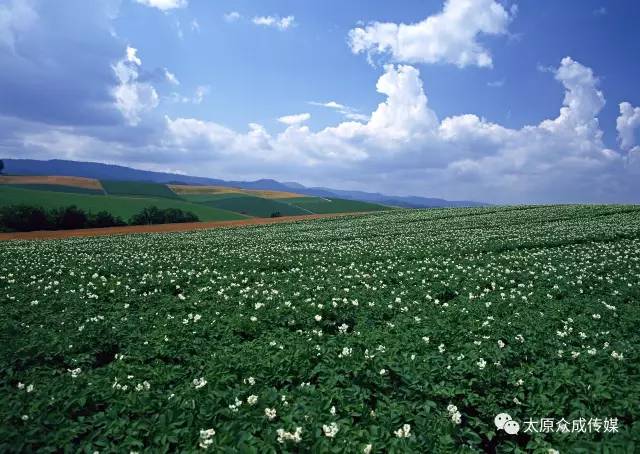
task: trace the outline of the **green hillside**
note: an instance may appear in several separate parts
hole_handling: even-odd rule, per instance
[[[364,212],[389,210],[393,208],[381,205],[372,203],[341,199],[308,198],[312,200],[307,201],[302,199],[296,199],[289,203],[294,206],[319,214],[343,213],[350,212]]]
[[[299,197],[283,199],[271,199],[243,193],[225,192],[206,194],[176,194],[166,185],[146,182],[101,180],[104,191],[61,185],[41,184],[9,184],[0,186],[0,206],[23,204],[42,207],[46,209],[64,207],[74,205],[88,212],[106,211],[127,221],[131,216],[150,206],[161,208],[177,208],[194,213],[201,221],[242,219],[248,217],[268,218],[277,213],[281,216],[301,216],[305,215],[379,211],[392,208],[371,203],[339,199],[329,199],[318,197]]]
[[[101,180],[101,183],[107,194],[112,195],[121,195],[143,197],[159,197],[164,198],[179,199],[180,197],[163,184],[134,181],[121,181]]]
[[[300,202],[305,203],[311,202],[315,202],[319,203],[324,202],[326,203],[331,202],[330,200],[325,198],[312,196],[307,196],[303,197],[295,197],[291,198],[281,199],[282,202],[289,204],[296,204]]]
[[[104,196],[24,189],[7,186],[0,186],[0,206],[5,206],[17,204],[23,204],[40,206],[46,209],[74,205],[89,212],[107,211],[126,220],[146,207],[155,206],[162,209],[169,208],[176,208],[196,214],[201,221],[234,220],[243,219],[247,217],[236,213],[201,204],[197,204],[179,200],[173,200],[166,198],[147,198],[104,195]]]
[[[276,212],[283,216],[308,215],[312,213],[306,209],[271,199],[248,196],[230,197],[204,202],[205,205],[257,217],[269,217]]]

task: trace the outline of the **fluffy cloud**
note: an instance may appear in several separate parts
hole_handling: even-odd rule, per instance
[[[31,4],[31,0],[12,0],[0,5],[0,47],[4,47],[15,53],[15,46],[17,37],[22,33],[27,31],[36,23],[38,16]]]
[[[385,153],[402,151],[403,145],[419,142],[435,131],[437,120],[434,113],[427,107],[427,98],[423,91],[418,70],[410,66],[399,66],[387,65],[376,87],[386,98],[371,115],[367,122],[350,121],[316,132],[301,124],[311,118],[309,113],[284,116],[277,119],[288,126],[286,130],[276,136],[269,135],[261,125],[250,124],[250,132],[246,134],[238,133],[217,123],[183,118],[167,119],[168,131],[164,142],[184,149],[207,149],[211,156],[222,152],[232,163],[237,154],[245,155],[251,153],[256,162],[265,161],[285,163],[287,169],[310,167],[344,167],[346,163],[362,161],[370,157],[370,150],[378,149]]]
[[[427,98],[424,92],[422,82],[419,76],[419,72],[416,68],[406,65],[400,65],[396,68],[392,65],[385,65],[385,72],[379,79],[376,86],[378,92],[387,96],[387,100],[379,105],[376,111],[372,113],[369,121],[366,125],[369,134],[388,138],[392,140],[397,139],[409,140],[422,136],[436,127],[438,121],[436,115],[427,105]]]
[[[361,121],[368,121],[369,117],[366,115],[360,113],[355,109],[351,107],[338,103],[334,101],[324,102],[313,102],[312,100],[309,104],[335,110],[341,114],[346,118],[350,120]]]
[[[137,55],[137,49],[129,46],[127,46],[126,50],[125,59],[124,61],[128,62],[133,63],[138,66],[142,66],[142,62],[141,60]]]
[[[166,80],[171,84],[176,85],[180,85],[180,83],[175,74],[171,73],[168,69],[164,68],[164,75]]]
[[[294,125],[306,122],[312,117],[309,113],[302,113],[298,114],[283,116],[277,119],[279,122],[288,125]]]
[[[288,178],[309,173],[322,174],[322,183],[329,184],[332,178],[365,189],[372,189],[362,182],[375,178],[379,189],[396,192],[427,194],[456,198],[473,198],[501,202],[566,202],[619,200],[634,185],[631,170],[627,169],[620,153],[606,148],[602,143],[597,117],[604,104],[604,97],[591,70],[570,58],[564,58],[554,72],[555,78],[564,86],[565,94],[558,116],[520,129],[511,129],[470,114],[447,117],[440,121],[430,107],[417,69],[407,65],[386,65],[377,85],[377,91],[386,97],[366,121],[348,121],[314,132],[292,117],[286,130],[273,137],[262,126],[252,125],[249,133],[239,133],[215,123],[188,119],[167,119],[169,127],[164,141],[183,150],[202,150],[199,154],[204,160],[223,156],[227,172],[237,171],[248,155],[258,168],[271,170],[270,176]],[[343,105],[336,102],[322,103],[329,108],[340,109]]]
[[[174,9],[186,7],[188,3],[187,0],[136,0],[137,3],[150,7],[156,8],[162,11],[168,11]]]
[[[472,115],[457,116],[446,119],[440,124],[441,137],[464,152],[449,163],[441,176],[448,177],[451,181],[470,182],[483,188],[497,200],[512,201],[527,199],[538,202],[551,201],[557,202],[606,201],[615,200],[615,191],[625,191],[619,186],[630,176],[619,153],[606,148],[603,144],[597,117],[605,102],[603,94],[597,87],[597,80],[590,69],[566,56],[555,71],[555,77],[565,88],[564,101],[557,118],[542,121],[539,125],[525,127],[521,129],[509,129],[486,121]]]
[[[394,61],[412,63],[448,63],[463,67],[470,65],[485,67],[492,66],[491,53],[477,41],[478,34],[497,35],[506,33],[511,17],[501,4],[493,0],[447,0],[441,12],[415,24],[401,24],[374,22],[366,26],[353,29],[349,34],[349,43],[353,53],[367,53],[370,59],[373,54],[389,53]]]
[[[237,135],[233,130],[214,123],[190,118],[178,118],[174,120],[167,117],[167,131],[168,135],[171,139],[171,143],[177,145],[186,150],[196,148],[201,145],[208,146],[213,146],[216,150],[220,150],[224,152],[229,150]]]
[[[296,25],[294,16],[278,17],[280,16],[257,16],[252,19],[252,22],[256,25],[258,25],[275,28],[282,31],[286,30]]]
[[[501,203],[542,202],[638,202],[640,191],[640,165],[624,159],[624,155],[603,145],[597,119],[605,101],[592,70],[567,57],[552,73],[565,89],[564,99],[557,117],[518,129],[508,128],[471,114],[450,116],[439,120],[430,107],[418,69],[407,65],[386,65],[375,87],[385,98],[365,121],[347,121],[316,131],[303,124],[306,115],[292,116],[285,130],[274,135],[258,124],[251,124],[245,133],[214,122],[195,118],[165,117],[136,145],[116,137],[99,140],[81,132],[62,128],[21,135],[24,148],[42,154],[63,146],[69,158],[81,159],[99,154],[102,161],[125,162],[146,168],[177,168],[186,173],[233,179],[270,177],[321,185],[392,193],[437,196],[453,199],[473,199]],[[133,53],[125,61],[135,70],[137,54]],[[327,107],[337,109],[345,106],[330,101]],[[629,118],[636,114],[625,108]],[[139,126],[134,129],[137,137],[140,133]]]
[[[599,141],[602,134],[599,128],[597,115],[604,106],[605,100],[602,92],[597,89],[597,80],[594,76],[592,70],[573,60],[569,57],[565,57],[561,62],[560,66],[555,73],[555,79],[562,83],[565,89],[564,106],[560,109],[560,114],[556,119],[544,121],[540,126],[555,132],[564,131],[569,134],[584,137],[588,140]]]
[[[377,109],[372,113],[366,122],[356,121],[344,122],[334,127],[330,127],[311,136],[312,148],[317,151],[321,150],[323,145],[343,151],[346,157],[361,159],[369,156],[371,152],[377,149],[384,150],[402,149],[427,138],[434,133],[437,123],[436,115],[428,106],[428,101],[417,69],[407,65],[386,65],[384,74],[379,78],[376,87],[379,93],[386,96],[386,100],[378,105]]]
[[[113,88],[113,96],[115,100],[115,104],[118,109],[126,119],[130,125],[136,126],[140,121],[142,113],[149,111],[158,106],[159,102],[159,97],[155,89],[151,84],[138,81],[139,74],[138,67],[142,65],[142,61],[137,55],[137,49],[128,46],[126,50],[126,55],[113,66],[113,70],[119,82],[117,86]]]
[[[233,11],[223,15],[225,21],[230,23],[238,21],[242,16],[237,11]]]
[[[620,143],[623,150],[631,150],[631,149],[640,151],[640,147],[633,147],[637,144],[636,135],[636,129],[640,128],[640,107],[633,107],[629,102],[623,102],[619,104],[620,114],[617,119],[616,126]]]
[[[115,0],[65,0],[64,7],[58,2],[27,0],[0,0],[0,84],[1,90],[0,115],[52,124],[82,124],[106,125],[119,123],[120,115],[113,105],[111,89],[117,82],[110,64],[121,57],[123,45],[113,34],[112,20],[118,12]]]
[[[3,89],[0,105],[0,146],[4,157],[63,158],[117,163],[154,170],[175,169],[191,174],[232,179],[249,179],[269,177],[315,185],[504,203],[543,202],[640,202],[640,154],[633,153],[640,114],[637,108],[623,102],[617,127],[624,153],[606,148],[598,120],[605,101],[592,70],[568,57],[547,72],[564,88],[564,98],[558,100],[559,112],[550,119],[520,128],[509,128],[471,113],[439,118],[432,109],[418,69],[406,64],[385,65],[375,87],[380,97],[379,105],[367,116],[336,101],[316,103],[347,117],[334,125],[315,131],[302,121],[286,122],[284,130],[273,134],[260,124],[249,124],[247,129],[232,129],[218,122],[196,118],[183,113],[188,106],[168,106],[166,111],[159,110],[157,88],[171,83],[164,68],[146,71],[141,56],[113,33],[112,23],[117,14],[118,0],[66,0],[78,15],[70,15],[54,2],[1,2],[3,12],[20,4],[36,5],[37,34],[11,25],[13,47],[0,44],[0,85]],[[197,103],[206,96],[204,87],[186,96],[175,95],[175,101]],[[455,53],[447,52],[438,61],[460,62]],[[458,3],[451,0],[444,10]],[[467,64],[479,64],[476,57]]]

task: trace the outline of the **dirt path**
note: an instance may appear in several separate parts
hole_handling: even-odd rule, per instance
[[[226,227],[238,227],[254,225],[281,223],[332,217],[355,216],[367,214],[366,212],[354,213],[319,214],[295,216],[286,216],[275,218],[254,218],[239,220],[168,224],[114,227],[68,230],[22,232],[0,233],[0,241],[9,240],[26,240],[59,239],[74,237],[85,237],[132,234],[141,233],[163,233],[188,231]]]

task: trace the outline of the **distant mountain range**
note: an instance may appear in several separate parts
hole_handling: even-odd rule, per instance
[[[281,182],[271,179],[262,179],[254,181],[230,181],[212,178],[190,176],[178,174],[140,170],[123,166],[98,163],[60,160],[3,159],[5,166],[4,173],[14,175],[40,175],[73,176],[106,180],[141,181],[170,184],[213,185],[250,189],[289,191],[311,196],[330,198],[339,198],[362,201],[409,208],[449,207],[462,207],[485,206],[490,204],[472,201],[451,201],[443,199],[414,196],[396,196],[370,192],[341,190],[322,187],[307,187],[295,182]]]

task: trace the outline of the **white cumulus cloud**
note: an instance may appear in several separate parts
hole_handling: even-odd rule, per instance
[[[560,111],[560,115],[555,119],[542,122],[541,127],[554,131],[563,131],[596,140],[600,140],[602,134],[599,128],[597,115],[605,104],[604,94],[596,88],[598,82],[591,69],[575,61],[570,57],[564,57],[561,62],[560,66],[555,72],[555,79],[562,83],[565,89],[564,104]]]
[[[233,12],[226,13],[223,17],[225,21],[229,23],[238,21],[241,17],[240,13],[236,11],[231,11]]]
[[[619,104],[620,114],[617,119],[616,126],[620,143],[623,150],[628,150],[637,145],[636,130],[640,128],[640,107],[633,107],[629,102],[623,102]]]
[[[298,114],[283,116],[278,118],[278,122],[288,125],[294,125],[306,122],[312,117],[309,113],[302,113]]]
[[[386,65],[375,86],[382,100],[365,121],[345,120],[326,128],[313,130],[304,122],[310,117],[308,113],[286,116],[284,131],[272,134],[262,125],[250,124],[246,130],[237,130],[209,120],[168,115],[148,137],[137,144],[82,139],[82,133],[63,128],[53,130],[44,128],[24,142],[30,153],[55,155],[60,144],[69,144],[68,158],[86,160],[99,155],[101,160],[126,163],[145,168],[177,168],[189,174],[236,179],[274,178],[313,185],[404,194],[505,203],[640,202],[640,163],[637,154],[613,150],[604,145],[598,118],[605,102],[596,77],[589,67],[567,57],[550,74],[564,89],[564,98],[559,100],[559,113],[552,118],[519,128],[511,128],[470,113],[439,118],[432,108],[418,69],[408,65]],[[121,110],[130,119],[140,118],[142,112],[137,106],[145,91],[137,87],[137,53],[133,52],[114,68],[122,85]],[[627,138],[637,129],[638,109],[626,104],[622,107],[619,132]],[[316,104],[338,111],[347,107],[342,102],[330,101]],[[624,147],[634,146],[634,139],[624,139]]]
[[[154,87],[150,84],[146,82],[138,82],[139,73],[138,68],[142,65],[142,61],[137,55],[137,49],[128,46],[124,58],[120,60],[112,67],[117,79],[119,83],[112,90],[116,108],[120,111],[130,125],[136,125],[140,122],[142,114],[153,109],[159,105],[159,97]]]
[[[188,2],[187,0],[135,0],[140,4],[150,7],[154,7],[162,11],[168,11],[172,9],[182,8],[187,6]]]
[[[262,126],[253,125],[248,133],[241,133],[214,123],[188,119],[166,119],[171,126],[166,141],[187,153],[189,149],[206,150],[209,160],[214,155],[224,155],[226,172],[239,172],[245,159],[250,155],[259,168],[275,177],[290,178],[310,172],[314,175],[324,175],[323,183],[350,181],[353,187],[371,189],[365,182],[375,180],[380,191],[424,194],[452,198],[468,198],[507,203],[522,202],[558,202],[607,201],[628,193],[631,171],[626,168],[622,154],[604,147],[597,117],[605,102],[596,78],[589,68],[567,57],[554,70],[554,76],[565,88],[565,97],[557,117],[517,129],[508,128],[473,114],[454,115],[440,120],[430,107],[418,69],[408,65],[386,65],[375,87],[385,98],[371,114],[367,121],[347,121],[315,132],[301,122],[308,117],[304,114],[285,117],[288,127],[281,134],[271,135]],[[315,104],[338,110],[346,108],[342,103],[331,101]]]
[[[126,51],[126,61],[129,62],[133,63],[138,66],[141,66],[142,62],[140,58],[137,55],[137,49],[130,46],[127,46]]]
[[[352,29],[349,34],[349,43],[353,53],[366,53],[370,59],[373,54],[390,54],[392,59],[397,62],[416,63],[448,63],[463,67],[467,66],[492,67],[492,58],[490,52],[479,43],[477,39],[480,34],[493,35],[505,34],[512,17],[501,4],[493,0],[447,0],[442,11],[414,24],[403,24],[376,22],[371,23],[366,26]]]
[[[295,21],[295,17],[290,15],[285,17],[273,16],[257,16],[252,19],[252,22],[256,25],[258,25],[275,28],[282,31],[286,30],[296,25]]]

